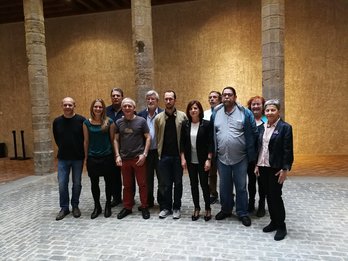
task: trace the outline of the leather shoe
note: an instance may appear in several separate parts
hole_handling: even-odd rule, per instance
[[[192,218],[192,221],[195,221],[199,219],[200,215],[200,210],[199,209],[195,209],[193,214],[191,218]]]
[[[120,199],[114,199],[111,201],[111,205],[109,206],[114,207],[115,207],[121,203],[122,203],[122,200]]]
[[[268,232],[272,232],[278,229],[277,228],[272,222],[270,224],[263,228],[263,232],[268,233]]]
[[[81,212],[79,208],[78,207],[74,207],[72,211],[73,217],[78,218],[81,216]]]
[[[94,210],[91,215],[91,219],[94,219],[98,217],[100,213],[101,215],[102,211],[101,207],[95,207]]]
[[[123,208],[119,214],[117,216],[118,219],[122,219],[132,213],[132,210],[131,210],[124,208]]]
[[[70,211],[68,210],[64,210],[62,208],[56,217],[57,222],[58,221],[63,219],[64,217],[70,213]]]
[[[142,211],[142,215],[143,219],[149,219],[150,217],[150,213],[148,209],[149,208],[142,208],[141,211]]]
[[[250,220],[249,216],[243,216],[238,219],[242,222],[242,224],[245,226],[250,226],[251,224],[251,218]]]
[[[221,211],[217,214],[216,213],[215,219],[218,220],[222,220],[228,217],[231,217],[232,215],[232,213],[228,213]]]
[[[110,217],[112,213],[111,210],[111,206],[110,202],[106,202],[105,207],[104,213],[104,217],[106,218]]]
[[[279,241],[284,239],[287,234],[287,229],[285,228],[281,228],[283,229],[277,229],[277,231],[274,237],[274,240]]]
[[[211,212],[211,210],[206,210],[206,215],[205,213],[204,219],[205,221],[209,221],[212,217]]]

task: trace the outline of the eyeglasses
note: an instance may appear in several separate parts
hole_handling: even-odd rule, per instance
[[[215,95],[211,95],[213,96],[210,96],[207,98],[212,99],[212,98],[216,99],[219,97]]]
[[[222,96],[226,96],[231,97],[235,95],[232,93],[223,93]]]

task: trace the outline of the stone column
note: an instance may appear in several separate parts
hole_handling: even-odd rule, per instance
[[[135,85],[137,92],[137,110],[139,111],[146,107],[145,95],[148,90],[154,89],[154,63],[153,46],[152,25],[151,4],[151,0],[131,0],[132,20],[133,43],[135,62]]]
[[[28,77],[31,99],[32,123],[33,137],[34,147],[33,151],[34,161],[34,169],[36,175],[42,175],[52,173],[54,172],[53,150],[51,136],[51,127],[49,105],[49,96],[47,70],[47,63],[45,41],[45,32],[43,12],[43,5],[42,0],[23,0],[25,23],[26,48],[28,64]]]
[[[262,93],[265,99],[276,98],[280,100],[281,104],[281,114],[283,118],[285,118],[284,93],[284,28],[285,24],[284,13],[284,0],[262,0]]]

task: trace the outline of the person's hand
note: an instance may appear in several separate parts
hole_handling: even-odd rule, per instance
[[[254,172],[257,177],[260,176],[259,170],[258,166],[255,166]]]
[[[136,166],[143,166],[146,160],[146,156],[144,154],[140,154],[138,158],[138,161],[136,162]]]
[[[205,162],[204,169],[205,171],[209,171],[211,167],[211,160],[207,159]]]
[[[122,166],[122,160],[119,154],[117,157],[116,155],[116,165],[120,167]]]
[[[181,159],[181,165],[183,169],[183,170],[187,169],[187,164],[185,159]]]
[[[275,175],[276,176],[278,176],[278,182],[279,184],[283,184],[287,177],[287,174],[288,170],[282,170],[278,171]]]

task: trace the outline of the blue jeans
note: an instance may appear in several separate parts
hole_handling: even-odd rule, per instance
[[[236,212],[239,217],[248,216],[248,204],[247,181],[247,170],[248,164],[247,157],[240,162],[236,164],[232,165],[227,165],[223,164],[219,159],[218,162],[218,169],[220,177],[220,190],[221,210],[226,213],[231,213],[234,205],[233,196],[233,185],[235,185],[236,191]]]
[[[179,156],[162,156],[158,163],[159,177],[159,183],[160,181],[159,188],[160,196],[159,198],[160,210],[166,209],[169,210],[180,210],[181,206],[181,202],[183,190],[182,175],[183,177],[183,170],[181,166],[181,161]],[[173,183],[174,185],[174,202],[172,198],[173,192]]]
[[[81,179],[83,167],[83,160],[58,160],[58,173],[59,193],[59,197],[60,205],[61,209],[65,210],[69,210],[69,186],[68,188],[70,169],[72,172],[72,193],[71,204],[73,208],[78,207],[79,203],[79,199],[82,187],[81,183]]]

